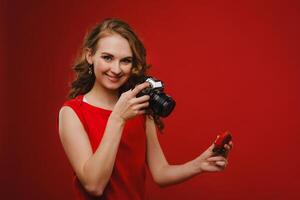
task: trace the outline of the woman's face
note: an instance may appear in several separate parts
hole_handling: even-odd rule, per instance
[[[94,72],[96,79],[97,83],[103,87],[110,90],[118,90],[120,86],[122,86],[128,79],[130,77],[132,65],[132,53],[131,49],[127,40],[121,36],[117,34],[112,34],[99,39],[97,46],[97,50],[93,56],[89,51],[87,54],[87,60],[89,63],[94,65]]]

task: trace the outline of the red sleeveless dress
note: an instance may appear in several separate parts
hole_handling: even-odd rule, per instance
[[[145,124],[145,120],[144,116],[140,115],[126,122],[122,135],[111,178],[101,197],[95,197],[88,194],[82,186],[74,173],[74,184],[78,199],[79,200],[93,200],[97,199],[104,200],[141,200],[145,199],[145,187],[146,165],[146,145]],[[93,152],[95,152],[100,142],[104,132],[108,118],[112,111],[93,106],[83,101],[83,94],[73,99],[69,100],[64,103],[64,106],[69,106],[74,110],[84,127],[88,135]]]

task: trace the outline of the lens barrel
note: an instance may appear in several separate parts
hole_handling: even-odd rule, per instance
[[[172,112],[175,107],[176,103],[171,97],[162,92],[158,93],[152,92],[154,93],[150,93],[150,107],[153,111],[156,114],[162,117],[166,117]]]

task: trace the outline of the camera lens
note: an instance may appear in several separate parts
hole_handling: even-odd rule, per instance
[[[155,114],[160,115],[158,116],[166,117],[172,112],[174,108],[176,103],[175,102],[172,98],[164,93],[155,93],[155,92],[151,94],[150,102],[150,106]]]

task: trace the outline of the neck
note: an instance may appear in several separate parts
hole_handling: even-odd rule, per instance
[[[109,90],[105,88],[100,85],[95,81],[94,85],[90,91],[85,95],[86,98],[89,103],[96,106],[105,108],[109,109],[113,109],[114,106],[118,100],[118,90]]]

